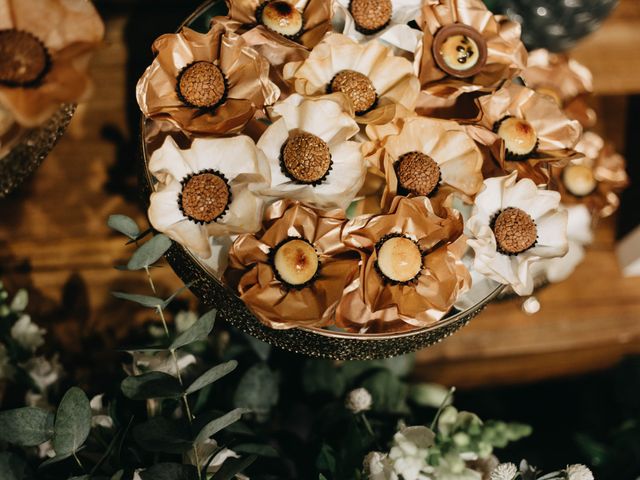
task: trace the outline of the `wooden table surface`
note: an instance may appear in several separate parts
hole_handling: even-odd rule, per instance
[[[118,272],[111,267],[127,258],[128,246],[105,226],[108,215],[117,212],[135,217],[142,225],[146,222],[136,203],[136,139],[127,127],[137,115],[131,101],[136,72],[126,74],[134,56],[125,45],[135,43],[135,58],[146,58],[148,45],[136,40],[123,15],[107,16],[107,43],[94,60],[96,88],[92,101],[79,108],[70,128],[35,176],[11,197],[0,202],[0,278],[11,288],[28,287],[34,299],[30,309],[35,318],[44,322],[69,360],[81,364],[89,347],[100,361],[114,361],[113,348],[121,344],[132,328],[148,319],[150,314],[110,297],[112,289],[150,293],[143,274]],[[613,252],[613,220],[600,225],[596,241],[583,263],[568,281],[546,288],[538,294],[543,309],[534,317],[522,314],[519,300],[493,304],[459,333],[436,346],[418,353],[417,377],[462,387],[530,381],[592,370],[614,364],[623,354],[640,352],[640,278],[622,279]],[[604,27],[582,43],[576,50],[577,57],[594,71],[599,98],[595,102],[604,121],[598,129],[609,136],[620,147],[624,147],[625,94],[640,92],[640,58],[628,55],[626,45],[640,42],[640,2],[626,0]],[[162,293],[169,293],[182,285],[168,266],[153,272]],[[616,55],[606,54],[614,43],[620,48]],[[85,374],[91,375],[87,364]]]

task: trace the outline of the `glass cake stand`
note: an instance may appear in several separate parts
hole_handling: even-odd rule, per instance
[[[278,347],[308,356],[323,357],[339,360],[354,360],[390,357],[408,353],[439,342],[454,333],[482,311],[486,305],[499,295],[502,286],[473,273],[474,286],[459,299],[454,310],[443,319],[427,327],[394,334],[362,334],[319,328],[297,328],[286,330],[275,330],[264,325],[254,316],[246,305],[231,289],[220,282],[196,255],[174,242],[166,257],[173,269],[185,284],[190,284],[191,291],[205,304],[218,309],[218,315],[236,328],[258,339]],[[226,13],[224,3],[214,0],[205,3],[194,12],[184,24],[199,31],[207,31],[211,17]],[[154,190],[154,181],[148,169],[148,162],[152,147],[145,142],[147,123],[143,119],[141,184],[145,206],[148,206],[149,194]]]
[[[76,109],[76,104],[65,104],[42,126],[26,131],[5,157],[0,158],[0,198],[4,198],[24,181],[30,175],[36,170],[53,148],[66,129]]]

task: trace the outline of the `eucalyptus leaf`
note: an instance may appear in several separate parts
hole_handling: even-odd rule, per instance
[[[259,359],[265,362],[268,360],[271,350],[271,345],[256,338],[248,334],[244,334],[244,336],[254,352],[255,352]]]
[[[340,397],[344,393],[346,386],[344,377],[341,371],[335,367],[332,361],[325,359],[309,359],[304,364],[302,376],[302,383],[305,392],[309,394],[329,394],[335,397]]]
[[[137,239],[140,233],[139,227],[133,219],[125,215],[119,214],[114,214],[109,216],[107,223],[109,227],[123,234],[133,240]]]
[[[143,306],[151,308],[164,307],[165,301],[159,298],[150,296],[134,294],[130,294],[122,292],[112,292],[112,295],[117,298],[134,302],[139,304]]]
[[[189,282],[182,287],[180,288],[176,291],[168,298],[164,301],[162,307],[165,308],[181,293],[189,288],[195,282]]]
[[[450,390],[438,384],[430,383],[418,383],[410,386],[409,391],[409,399],[418,405],[428,407],[436,408],[448,405],[453,401],[452,396],[448,395]]]
[[[54,415],[44,410],[34,407],[25,407],[22,408],[0,412],[0,440],[16,445],[28,447],[39,445],[51,439],[53,433]]]
[[[372,407],[374,411],[389,413],[404,413],[408,412],[408,407],[406,403],[408,388],[399,378],[388,370],[379,370],[371,375],[362,382],[362,387],[366,388],[371,394],[373,400]]]
[[[71,477],[67,480],[90,480],[90,475],[80,475],[82,476],[77,476]]]
[[[80,389],[76,387],[71,387],[66,393],[62,399],[57,411],[54,424],[54,432],[52,444],[57,456],[69,454],[76,452],[83,444],[87,438],[90,432],[92,415],[89,401],[84,392]]]
[[[0,479],[5,480],[27,480],[32,478],[31,470],[27,463],[19,456],[13,453],[7,452],[0,452]]]
[[[239,362],[232,360],[213,367],[205,372],[200,376],[187,388],[186,393],[189,394],[193,393],[213,383],[233,371],[237,366]]]
[[[176,350],[182,347],[198,341],[206,340],[214,326],[217,313],[217,310],[211,310],[203,315],[198,320],[173,341],[170,347],[171,350]]]
[[[139,270],[148,267],[158,261],[167,251],[172,246],[172,242],[165,234],[158,234],[145,243],[136,250],[127,264],[127,268],[130,270]]]
[[[111,480],[122,480],[122,479],[124,475],[124,470],[120,470],[114,474],[111,478]]]
[[[159,399],[164,398],[181,398],[183,391],[179,381],[173,376],[163,372],[153,371],[139,375],[126,377],[121,384],[121,389],[124,395],[133,400],[143,400],[155,398]]]
[[[259,363],[252,366],[244,375],[240,381],[234,395],[234,406],[241,408],[248,408],[260,416],[268,414],[272,407],[277,404],[279,396],[278,383],[278,375],[274,372],[264,363]]]
[[[151,452],[157,452],[181,454],[191,449],[192,445],[189,426],[183,421],[166,419],[162,417],[155,417],[145,422],[137,425],[133,429],[132,433],[135,440],[144,450]]]
[[[233,446],[233,451],[237,453],[252,454],[264,457],[277,458],[279,455],[276,449],[269,445],[260,444],[252,443],[244,443]]]
[[[214,475],[211,480],[231,480],[238,474],[242,472],[252,464],[257,458],[254,454],[253,456],[238,458],[240,459],[231,459],[226,461],[218,471]]]
[[[198,473],[197,468],[191,465],[186,465],[175,463],[158,463],[140,473],[141,480],[196,480],[198,477]]]
[[[228,413],[205,424],[196,437],[196,442],[203,442],[228,426],[239,420],[247,410],[242,408],[236,408]]]

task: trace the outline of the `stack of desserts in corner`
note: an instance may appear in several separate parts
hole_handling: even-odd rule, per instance
[[[186,27],[157,39],[152,47],[156,57],[138,83],[137,98],[144,117],[149,169],[155,182],[148,213],[153,226],[192,252],[213,275],[233,288],[259,320],[272,328],[325,327],[363,334],[403,332],[435,324],[445,318],[478,281],[507,285],[519,295],[530,295],[539,275],[556,282],[567,276],[579,261],[595,220],[614,212],[625,183],[624,160],[590,130],[596,119],[586,100],[591,90],[591,73],[570,58],[541,50],[528,53],[520,39],[520,25],[491,13],[480,0],[270,0],[227,0],[228,15],[213,18],[208,32],[197,32]]]

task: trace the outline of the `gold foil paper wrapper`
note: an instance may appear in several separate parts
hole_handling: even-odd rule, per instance
[[[358,276],[360,257],[357,253],[347,249],[341,240],[341,230],[346,220],[342,210],[318,212],[297,202],[282,200],[274,203],[265,212],[264,231],[256,235],[240,235],[235,241],[230,252],[229,279],[237,275],[237,271],[243,272],[237,286],[240,297],[263,323],[274,329],[287,329],[297,327],[322,327],[333,323],[334,313],[346,287]],[[285,240],[292,237],[305,239],[315,247],[320,263],[318,275],[309,285],[300,289],[286,288],[276,276],[270,257],[271,250]]]
[[[253,117],[257,109],[275,102],[281,93],[278,88],[269,78],[269,63],[253,49],[237,34],[227,33],[223,25],[213,25],[209,32],[202,34],[185,27],[177,34],[167,34],[160,37],[154,42],[153,49],[157,56],[140,80],[137,87],[137,96],[140,107],[147,118],[170,120],[180,129],[196,134],[224,134],[239,133]],[[179,99],[176,89],[177,79],[182,69],[195,61],[206,61],[214,63],[221,69],[227,80],[227,99],[213,111],[209,111],[187,106]]]
[[[358,217],[348,222],[343,231],[344,243],[365,253],[366,257],[359,279],[348,287],[336,314],[336,325],[351,331],[366,333],[396,332],[429,325],[443,318],[461,293],[469,288],[472,279],[461,259],[466,248],[462,219],[457,212],[448,209],[446,218],[436,216],[428,199],[421,197],[409,199],[396,196],[389,214]],[[394,285],[384,280],[375,267],[377,242],[388,234],[402,234],[416,240],[423,254],[423,269],[415,282]]]

